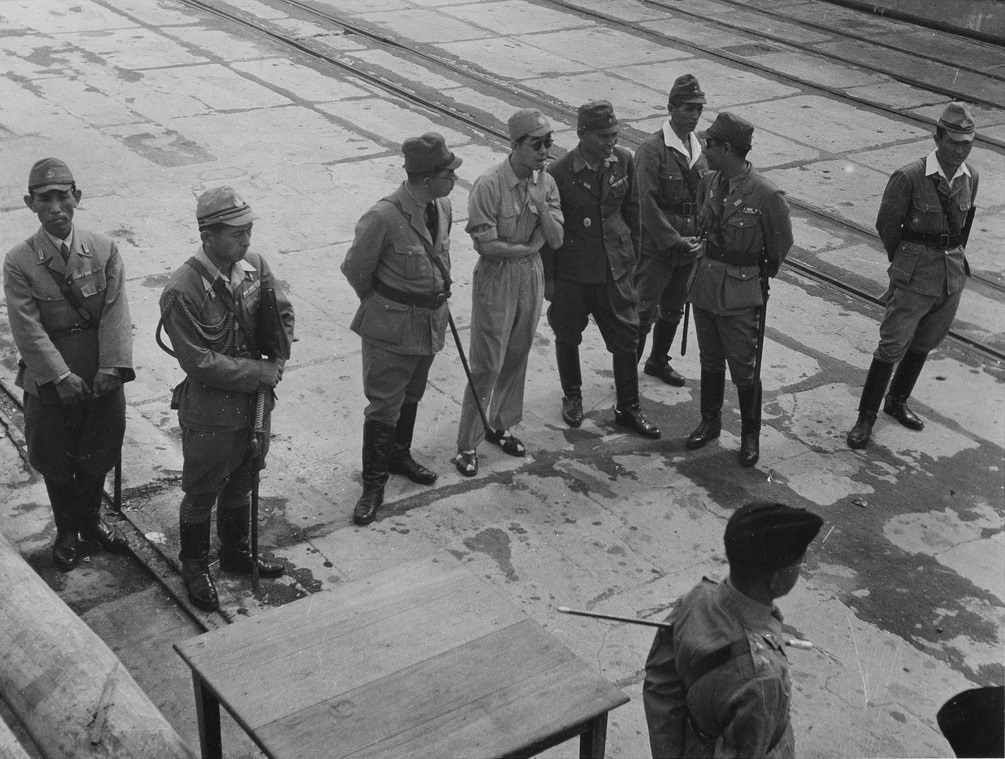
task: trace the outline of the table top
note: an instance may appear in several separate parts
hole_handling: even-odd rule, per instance
[[[297,601],[174,646],[180,655],[264,750],[276,757],[497,756],[516,754],[627,702],[628,698],[485,581],[473,575],[447,553],[437,553]]]

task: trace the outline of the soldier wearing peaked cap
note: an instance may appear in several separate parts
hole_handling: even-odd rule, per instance
[[[105,475],[118,461],[125,429],[125,403],[123,383],[133,379],[131,321],[124,286],[124,266],[116,245],[109,237],[77,227],[72,220],[82,195],[67,164],[57,158],[38,160],[30,170],[25,205],[37,215],[42,227],[7,253],[4,263],[4,288],[13,339],[21,355],[16,383],[24,392],[25,432],[30,463],[44,478],[58,532],[52,553],[54,563],[61,571],[71,571],[80,561],[79,537],[116,552],[128,546],[120,532],[100,519],[100,511]]]
[[[658,630],[647,660],[643,696],[653,757],[794,757],[794,738],[790,720],[791,681],[784,646],[782,615],[773,602],[794,588],[807,547],[823,526],[820,517],[806,510],[777,503],[755,502],[742,507],[730,517],[723,537],[729,567],[729,579],[719,584],[706,578],[680,599],[666,619],[673,627]]]
[[[978,170],[967,163],[976,133],[975,123],[965,104],[952,102],[946,107],[934,133],[935,150],[892,173],[880,204],[876,226],[890,262],[886,307],[879,338],[860,398],[858,420],[847,436],[847,445],[856,450],[867,446],[881,401],[884,412],[909,429],[922,430],[925,422],[906,405],[929,354],[941,343],[952,325],[970,271],[964,254],[972,223],[979,182]]]
[[[350,328],[362,338],[363,388],[368,404],[364,410],[362,465],[363,492],[354,509],[353,520],[362,526],[373,521],[383,500],[384,488],[390,473],[399,474],[419,484],[431,485],[438,475],[414,460],[410,452],[418,408],[435,354],[442,349],[449,315],[451,204],[447,197],[456,183],[455,171],[463,161],[449,151],[442,136],[434,132],[405,140],[402,146],[407,180],[391,194],[376,203],[358,221],[353,242],[340,268],[361,301]]]
[[[269,355],[270,336],[262,334],[259,320],[264,290],[274,290],[279,322],[289,342],[293,342],[294,312],[263,256],[250,250],[253,222],[258,218],[236,190],[226,186],[209,189],[197,198],[196,215],[201,243],[192,256],[170,276],[160,298],[161,319],[186,380],[176,388],[171,407],[178,409],[183,455],[182,488],[184,492],[179,515],[182,574],[191,603],[207,611],[218,608],[218,595],[209,568],[211,515],[216,505],[220,570],[251,575],[255,568],[250,542],[251,495],[256,465],[262,469],[268,449],[271,412],[275,402],[273,390],[282,378],[286,357]],[[254,449],[256,398],[260,391],[264,397],[262,446],[256,457]],[[283,573],[282,564],[258,558],[258,575],[275,578]]]
[[[636,352],[638,321],[633,278],[639,247],[638,199],[631,153],[617,145],[619,124],[609,101],[590,101],[579,107],[577,129],[580,144],[547,167],[557,183],[565,225],[564,243],[558,250],[542,249],[542,258],[546,281],[545,297],[551,302],[546,315],[556,337],[556,357],[563,394],[562,417],[572,427],[579,427],[583,418],[579,345],[591,314],[612,356],[616,394],[615,420],[647,438],[659,438],[660,430],[646,419],[640,408]]]

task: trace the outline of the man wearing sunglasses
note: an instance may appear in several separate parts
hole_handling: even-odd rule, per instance
[[[472,384],[478,394],[477,404],[469,386],[463,401],[454,462],[461,475],[474,476],[478,470],[477,447],[483,438],[500,447],[507,455],[525,456],[525,445],[509,431],[522,420],[527,363],[542,308],[544,282],[540,251],[545,244],[556,250],[563,242],[563,219],[557,186],[551,175],[544,171],[552,144],[552,126],[540,111],[522,108],[509,118],[510,156],[477,179],[469,195],[467,231],[479,256],[473,272],[469,359]],[[486,415],[485,425],[480,416],[479,405]]]
[[[565,224],[563,246],[554,252],[548,247],[542,253],[546,282],[546,298],[551,302],[546,315],[555,335],[556,359],[563,393],[562,418],[571,427],[578,428],[583,421],[582,380],[578,348],[591,314],[612,356],[616,395],[615,421],[647,438],[658,438],[661,431],[644,417],[640,409],[637,364],[638,319],[633,275],[639,248],[639,207],[631,152],[617,145],[619,125],[610,102],[601,100],[588,102],[579,107],[577,126],[579,145],[547,168],[558,184]]]

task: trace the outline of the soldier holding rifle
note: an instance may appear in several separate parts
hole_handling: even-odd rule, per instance
[[[219,605],[216,588],[209,570],[210,523],[213,506],[217,506],[220,570],[275,578],[284,572],[281,564],[256,558],[251,548],[251,495],[258,467],[263,468],[269,440],[269,423],[274,401],[273,390],[282,378],[286,355],[267,355],[266,345],[292,342],[294,321],[293,307],[279,288],[265,258],[249,250],[255,214],[235,190],[225,186],[208,190],[198,197],[196,214],[202,243],[192,257],[173,273],[160,298],[161,318],[186,379],[176,390],[171,407],[178,407],[182,438],[183,462],[180,531],[182,574],[191,603],[200,608],[214,611]],[[268,291],[275,292],[276,323],[264,326],[259,318]],[[256,447],[255,416],[258,393],[264,393],[261,445]],[[266,331],[285,330],[284,341]]]
[[[776,275],[793,242],[789,209],[782,192],[760,175],[745,158],[752,145],[753,126],[733,113],[721,112],[705,134],[705,151],[710,170],[698,186],[701,205],[700,225],[707,235],[704,253],[696,268],[690,298],[693,309],[701,363],[701,422],[685,441],[688,448],[699,449],[720,435],[726,365],[737,389],[742,425],[739,459],[742,466],[751,467],[758,461],[761,408],[759,358],[762,345],[768,279]]]

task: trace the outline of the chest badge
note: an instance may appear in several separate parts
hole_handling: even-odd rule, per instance
[[[591,218],[588,217],[584,218],[583,223],[584,227],[590,227],[592,224]]]

